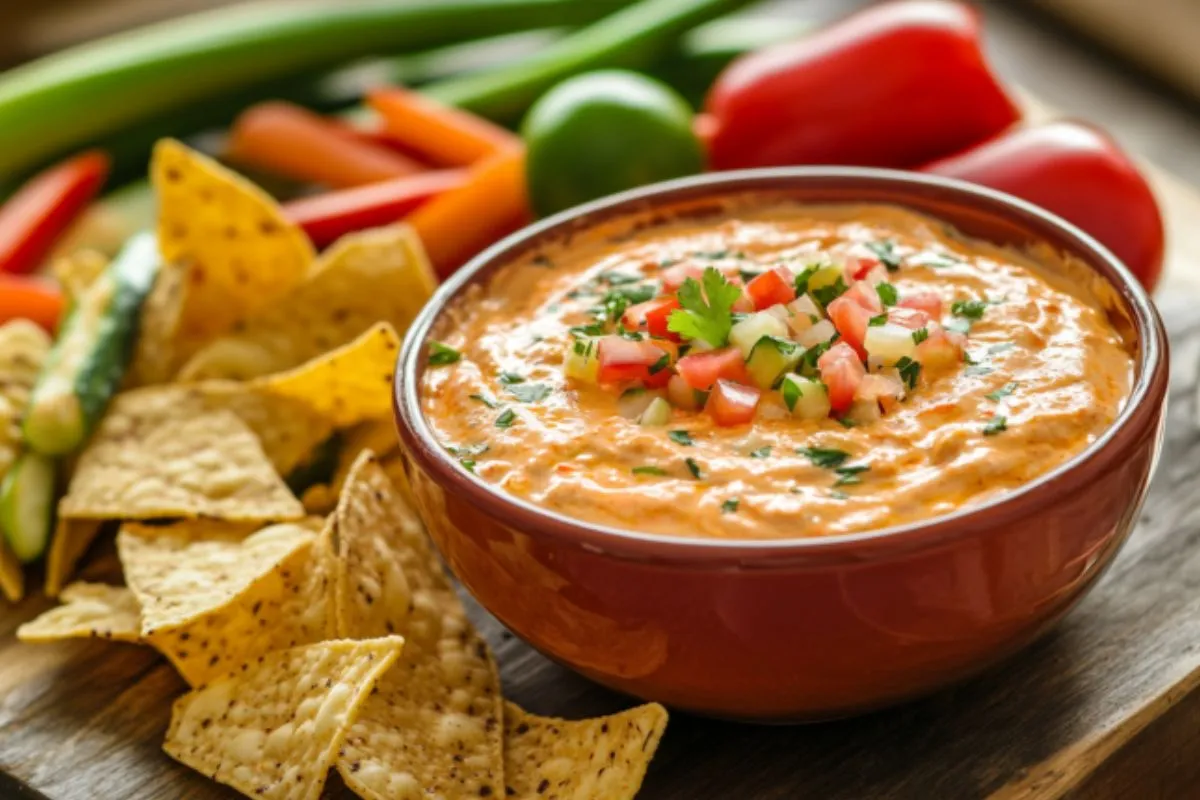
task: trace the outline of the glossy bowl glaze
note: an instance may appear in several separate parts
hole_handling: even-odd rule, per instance
[[[793,168],[707,175],[666,183],[599,201],[533,225],[487,250],[442,286],[408,334],[397,372],[397,415],[411,487],[421,514],[452,570],[486,609],[544,654],[615,690],[702,714],[767,721],[819,719],[853,714],[924,694],[970,675],[1025,646],[1068,611],[1102,573],[1133,528],[1160,450],[1168,374],[1167,343],[1161,321],[1142,288],[1108,251],[1065,221],[1009,196],[951,180],[898,172],[845,168]],[[852,535],[788,540],[738,541],[652,536],[575,521],[504,494],[461,469],[436,441],[419,407],[428,330],[449,301],[526,250],[619,215],[745,194],[813,203],[895,203],[945,220],[970,235],[1008,246],[1046,245],[1076,257],[1077,280],[1088,281],[1133,350],[1136,374],[1129,403],[1106,434],[1066,464],[1006,496],[930,521]]]

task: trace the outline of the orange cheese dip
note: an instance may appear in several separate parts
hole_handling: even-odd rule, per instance
[[[1131,353],[1096,300],[1067,281],[1057,256],[1042,259],[965,237],[940,221],[898,207],[858,205],[807,206],[770,201],[696,215],[622,220],[582,233],[500,268],[490,281],[469,287],[436,322],[422,388],[422,407],[439,441],[479,478],[510,494],[571,518],[654,534],[739,539],[793,538],[861,532],[944,515],[1018,488],[1081,452],[1113,423],[1128,397],[1133,373]],[[785,278],[832,265],[879,288],[880,297],[940,297],[941,319],[928,325],[961,345],[953,364],[927,364],[893,380],[900,390],[889,402],[856,399],[851,409],[803,419],[775,383],[762,388],[750,423],[720,425],[702,395],[662,405],[648,425],[644,392],[663,398],[666,392],[569,376],[563,365],[594,341],[613,291],[642,300],[679,264],[715,267],[741,287],[761,272],[783,266]],[[862,369],[895,376],[901,372],[867,356]],[[682,340],[685,352],[706,352],[711,344]],[[821,372],[810,364],[808,375],[819,384]]]

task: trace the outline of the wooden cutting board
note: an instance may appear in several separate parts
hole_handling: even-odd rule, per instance
[[[1193,691],[1200,678],[1200,513],[1194,473],[1200,466],[1196,392],[1200,341],[1200,194],[1156,172],[1156,184],[1168,213],[1172,247],[1166,280],[1157,295],[1172,342],[1172,382],[1166,449],[1137,530],[1100,584],[1054,632],[1019,656],[967,684],[910,705],[855,720],[800,727],[752,727],[674,715],[641,797],[650,800],[713,798],[937,798],[1193,797],[1200,768],[1200,692]],[[160,751],[172,700],[185,689],[170,667],[146,648],[97,642],[23,645],[14,640],[15,628],[52,604],[36,595],[16,607],[0,607],[0,796],[62,800],[228,798],[235,793],[175,763]],[[476,606],[472,615],[497,651],[506,695],[536,713],[577,718],[615,710],[630,703],[543,659]],[[112,550],[94,555],[86,577],[100,580],[118,577]],[[326,795],[337,798],[350,796],[334,779]]]

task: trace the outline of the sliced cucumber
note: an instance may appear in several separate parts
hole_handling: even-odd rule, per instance
[[[595,339],[587,337],[575,337],[568,343],[568,347],[564,360],[564,372],[566,376],[587,383],[596,383],[599,365],[598,358],[598,345]]]
[[[29,563],[42,556],[49,540],[56,485],[56,466],[54,460],[35,453],[27,452],[21,455],[0,484],[0,529],[12,550],[22,562]]]
[[[819,381],[792,374],[784,375],[781,386],[781,396],[792,415],[802,419],[823,419],[829,415],[831,408],[827,388]]]
[[[142,306],[157,273],[160,257],[154,235],[143,233],[130,239],[114,261],[77,301],[69,314],[40,374],[23,427],[23,437],[30,448],[44,455],[57,456],[71,452],[82,444],[102,414],[123,376],[133,350]]]
[[[639,425],[648,427],[665,425],[671,420],[672,414],[672,409],[670,403],[662,397],[655,397],[650,404],[642,413],[638,420]]]
[[[754,346],[746,363],[746,368],[754,382],[763,390],[770,390],[781,376],[790,371],[797,365],[803,354],[803,348],[791,341],[770,336],[763,336]]]
[[[744,358],[749,358],[753,350],[761,339],[765,337],[784,337],[787,333],[787,325],[781,320],[768,312],[758,312],[750,315],[733,325],[729,335],[730,343],[738,347],[742,352]]]

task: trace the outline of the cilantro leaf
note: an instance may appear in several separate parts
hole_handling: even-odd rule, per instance
[[[839,449],[811,447],[809,448],[798,448],[796,452],[809,458],[814,466],[826,469],[835,469],[839,467],[850,458],[850,454]]]
[[[867,242],[866,247],[871,250],[884,266],[891,272],[899,270],[901,265],[900,255],[895,251],[895,243],[889,239],[882,241]]]
[[[506,409],[503,413],[496,418],[495,425],[497,428],[506,429],[512,426],[512,425],[516,419],[515,413],[510,409]]]
[[[998,402],[1010,395],[1015,391],[1018,385],[1016,382],[1011,382],[998,389],[985,395],[989,399]]]
[[[983,429],[983,434],[986,436],[996,435],[1007,430],[1007,420],[1005,416],[1001,415],[995,415],[986,423]]]
[[[754,450],[749,453],[749,458],[762,459],[769,457],[772,450],[772,446],[764,446]]]
[[[834,283],[819,287],[811,290],[810,294],[823,308],[827,308],[829,304],[849,290],[842,277],[838,276]]]
[[[691,446],[695,443],[687,430],[672,430],[667,433],[669,439],[673,442],[682,446]]]
[[[891,284],[887,282],[882,282],[876,285],[876,291],[880,299],[884,306],[894,306],[898,301],[898,293],[895,287]]]
[[[739,505],[739,498],[735,498],[726,499],[722,504],[721,509],[722,513],[736,513]]]
[[[861,483],[861,473],[868,471],[869,467],[865,465],[841,466],[834,470],[838,477],[834,485],[836,487]]]
[[[928,339],[929,333],[927,328],[921,328],[912,332],[912,338],[913,342],[918,345],[927,339]]]
[[[981,319],[988,305],[986,301],[972,300],[966,301],[956,301],[952,304],[951,309],[952,315],[965,318],[971,320],[977,320]]]
[[[700,339],[715,347],[721,347],[726,344],[733,322],[731,309],[741,295],[741,289],[727,281],[717,269],[708,266],[703,273],[703,286],[693,278],[688,278],[678,291],[678,298],[682,308],[674,311],[668,319],[668,330],[690,339]]]
[[[888,314],[885,312],[870,318],[868,322],[868,327],[880,327],[887,324],[888,320]]]
[[[542,383],[521,383],[507,386],[507,391],[520,401],[527,403],[532,403],[539,402],[547,397],[552,391],[551,387]]]
[[[655,466],[640,466],[632,468],[632,474],[636,475],[665,476],[667,473],[662,468]]]
[[[895,365],[902,379],[909,390],[915,389],[921,370],[921,363],[906,356],[898,360]]]
[[[820,269],[820,265],[812,265],[807,267],[795,276],[795,290],[798,297],[807,293],[809,279]]]
[[[492,398],[484,394],[480,393],[481,394],[471,394],[469,398],[475,400],[494,410],[499,407],[499,403]]]
[[[703,477],[700,465],[692,458],[685,459],[685,464],[688,470],[694,478],[698,480]]]
[[[503,385],[508,386],[508,385],[524,383],[526,379],[522,376],[516,373],[510,372],[502,372],[499,377],[499,382]]]
[[[429,347],[428,364],[432,366],[442,366],[452,364],[458,362],[461,358],[461,353],[457,350],[440,342],[430,340]]]

